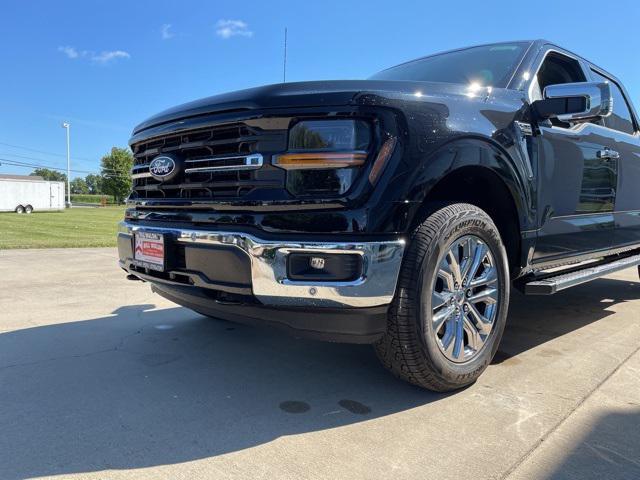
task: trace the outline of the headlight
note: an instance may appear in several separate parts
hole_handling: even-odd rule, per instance
[[[367,150],[370,140],[370,132],[368,124],[360,120],[322,120],[318,121],[304,121],[297,123],[289,132],[289,150],[299,151],[314,150],[334,151]]]
[[[287,170],[287,189],[295,195],[343,194],[350,188],[361,166],[366,162],[371,136],[369,124],[360,120],[350,120],[336,119],[334,120],[324,120],[302,121],[294,125],[289,132],[288,151],[275,157],[273,165]]]

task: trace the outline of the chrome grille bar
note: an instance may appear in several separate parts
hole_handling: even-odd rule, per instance
[[[131,178],[135,180],[135,179],[148,178],[152,177],[151,173],[149,171],[149,166],[147,165],[135,165],[131,170]]]
[[[225,162],[225,165],[209,165],[200,167],[194,166],[185,169],[185,174],[200,172],[205,172],[245,170],[251,170],[260,168],[263,164],[263,156],[260,154],[251,154],[251,155],[219,157],[215,157],[199,159],[186,160],[186,163],[192,165],[200,163],[206,163]]]

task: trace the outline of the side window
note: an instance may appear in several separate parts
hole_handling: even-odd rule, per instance
[[[565,55],[553,51],[547,54],[533,81],[532,94],[532,101],[543,98],[544,88],[550,85],[581,82],[586,82],[586,77],[578,61]],[[556,126],[568,127],[570,125],[553,118],[551,121]]]
[[[591,71],[595,81],[606,82],[610,84],[613,98],[613,113],[608,117],[604,119],[604,125],[609,128],[630,134],[634,134],[634,128],[631,113],[626,100],[619,86],[613,81],[593,70]]]
[[[541,98],[545,87],[549,85],[579,82],[585,82],[586,78],[578,61],[556,52],[550,52],[545,58],[536,76],[534,90],[537,86],[538,91],[537,94]]]

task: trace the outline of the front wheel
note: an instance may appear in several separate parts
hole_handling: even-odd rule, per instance
[[[385,366],[402,379],[431,390],[446,391],[461,388],[474,382],[489,365],[499,345],[506,321],[509,298],[509,272],[506,251],[497,228],[489,216],[476,206],[461,203],[446,206],[434,212],[414,231],[402,265],[395,297],[389,310],[387,333],[375,346],[378,355]]]
[[[19,214],[23,214],[25,211],[25,210],[24,206],[20,205],[18,205],[15,209],[15,213]]]

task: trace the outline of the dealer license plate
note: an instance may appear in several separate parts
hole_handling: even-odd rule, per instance
[[[146,232],[143,231],[134,233],[134,262],[136,265],[158,271],[163,271],[165,267],[165,247],[164,236],[159,233]]]

